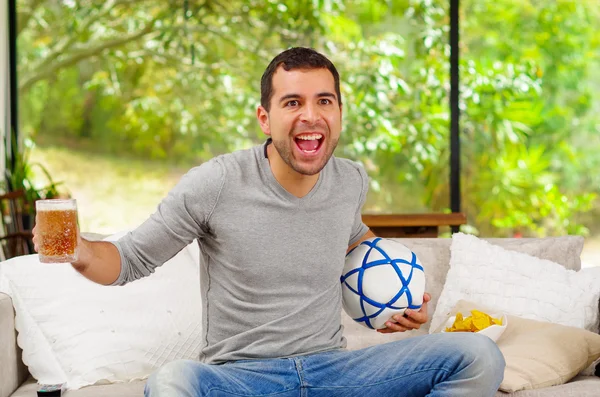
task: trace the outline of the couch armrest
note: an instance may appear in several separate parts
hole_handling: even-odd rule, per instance
[[[28,373],[26,366],[22,362],[21,357],[22,353],[16,342],[16,335],[13,306],[11,298],[7,294],[0,293],[0,397],[8,397],[26,380]]]

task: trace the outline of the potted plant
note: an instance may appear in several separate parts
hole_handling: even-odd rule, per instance
[[[33,226],[33,221],[35,217],[35,202],[40,199],[50,199],[59,197],[60,193],[57,188],[61,183],[55,182],[46,167],[37,162],[31,162],[29,156],[32,145],[29,140],[20,148],[18,144],[13,130],[11,139],[12,145],[12,152],[7,150],[5,154],[5,191],[16,191],[23,190],[25,203],[24,202],[23,225],[25,229],[31,229]],[[33,180],[36,171],[40,171],[45,177],[47,181],[45,185],[41,187],[37,187]]]

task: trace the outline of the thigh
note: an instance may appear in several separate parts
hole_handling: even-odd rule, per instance
[[[301,359],[303,385],[309,389],[308,397],[332,397],[336,396],[353,397],[377,396],[384,397],[396,397],[405,396],[416,397],[428,395],[437,384],[446,381],[466,361],[470,360],[469,355],[478,354],[485,355],[489,344],[485,337],[464,333],[426,335],[378,345],[360,350],[328,352],[309,356]]]
[[[300,396],[298,376],[293,361],[285,359],[278,359],[274,360],[263,360],[241,361],[219,365],[211,365],[188,360],[181,360],[172,362],[164,366],[151,376],[146,384],[145,397],[231,397],[235,396],[256,397],[260,396],[295,397]]]

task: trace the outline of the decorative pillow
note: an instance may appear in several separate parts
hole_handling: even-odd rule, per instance
[[[431,323],[430,332],[438,328],[448,317],[450,309],[461,299],[472,301],[515,316],[582,328],[589,324],[589,317],[593,291],[589,290],[591,283],[586,277],[590,274],[566,269],[557,263],[499,247],[470,235],[456,233],[452,238],[450,268]]]
[[[585,313],[585,323],[584,328],[589,331],[595,332],[600,334],[600,266],[596,266],[583,269],[576,274],[578,278],[584,287],[584,293],[581,299],[581,303],[584,307]]]
[[[66,383],[68,389],[76,389],[102,381],[118,382],[142,379],[167,362],[177,359],[198,359],[201,343],[201,298],[199,290],[198,262],[193,261],[194,243],[184,249],[150,276],[121,287],[109,287],[96,284],[83,277],[68,264],[40,264],[37,255],[17,257],[0,264],[0,291],[10,295],[15,307],[19,346],[23,349],[23,360],[32,375],[41,383]]]
[[[503,354],[506,362],[506,367],[503,381],[499,389],[506,392],[513,392],[526,389],[534,389],[558,385],[568,382],[583,370],[600,357],[600,335],[582,329],[508,315],[507,328],[497,341],[497,345]],[[460,300],[451,311],[452,316],[458,312],[467,313],[474,309],[480,310],[487,313],[492,313],[493,309],[488,306],[464,300]],[[440,332],[443,328],[443,324],[435,331]]]
[[[500,390],[507,392],[530,389],[535,389],[563,384],[570,380],[600,357],[600,335],[578,328],[509,316],[508,327],[504,333],[498,341],[498,345],[505,358],[506,364],[504,379],[500,386]]]

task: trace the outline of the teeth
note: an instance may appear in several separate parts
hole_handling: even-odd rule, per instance
[[[313,134],[309,135],[301,135],[296,137],[297,139],[306,140],[317,140],[322,138],[322,134]]]

